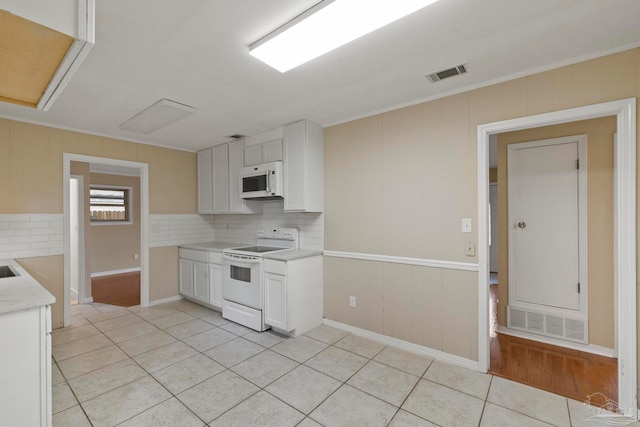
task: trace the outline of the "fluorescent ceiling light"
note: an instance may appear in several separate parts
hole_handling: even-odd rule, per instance
[[[325,0],[255,43],[249,46],[250,54],[283,73],[293,68],[384,26],[429,5],[438,0]]]
[[[151,133],[170,124],[182,119],[194,113],[197,110],[193,107],[167,99],[162,99],[134,116],[120,125],[121,129],[127,130],[140,133],[147,134]]]

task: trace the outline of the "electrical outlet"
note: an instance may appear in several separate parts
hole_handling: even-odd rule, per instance
[[[352,308],[356,308],[356,297],[354,296],[350,296],[349,299],[349,306]]]
[[[472,242],[466,242],[465,245],[465,255],[471,257],[475,256],[475,244]]]
[[[137,260],[139,259],[139,255],[136,253],[137,254],[133,254],[133,260]]]

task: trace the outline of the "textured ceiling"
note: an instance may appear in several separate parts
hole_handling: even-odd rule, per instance
[[[237,133],[251,135],[303,118],[327,125],[391,108],[466,90],[510,78],[640,45],[640,0],[441,0],[416,13],[286,73],[282,74],[250,56],[247,46],[315,4],[318,0],[96,0],[96,44],[67,87],[48,112],[0,102],[0,116],[78,130],[117,138],[194,151],[229,140],[226,136]],[[194,115],[147,135],[120,130],[119,124],[162,98],[167,98],[193,106],[198,110]],[[472,72],[433,84],[423,75],[467,61]]]

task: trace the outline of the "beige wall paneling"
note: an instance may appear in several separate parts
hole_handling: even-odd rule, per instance
[[[442,269],[442,306],[443,342],[442,351],[474,361],[478,361],[478,329],[477,325],[478,313],[478,296],[477,273],[473,272]]]
[[[24,126],[23,152],[25,167],[23,173],[23,212],[53,213],[51,206],[53,201],[51,197],[51,190],[54,184],[48,181],[50,156],[50,148],[48,139],[49,135],[46,128],[38,126]],[[25,165],[28,162],[29,166]]]
[[[386,263],[384,269],[384,328],[383,333],[388,336],[400,339],[409,342],[416,342],[416,335],[422,340],[421,332],[424,324],[420,321],[414,325],[413,306],[413,301],[418,300],[422,301],[421,291],[420,268],[416,266]]]
[[[0,186],[0,212],[9,213],[11,212],[11,179],[12,175],[11,162],[11,121],[0,119],[0,152],[6,154],[0,156],[0,182],[4,184]],[[7,152],[10,155],[6,155]]]
[[[607,56],[602,58],[602,75],[615,77],[613,78],[603,78],[602,83],[602,94],[603,102],[616,100],[625,98],[630,96],[630,93],[640,94],[640,50],[633,49],[616,54]]]
[[[149,164],[149,186],[150,190],[149,201],[149,212],[156,214],[185,214],[197,212],[197,163],[196,154],[146,145],[138,144],[136,161]]]
[[[546,72],[530,76],[526,79],[527,87],[527,92],[526,96],[527,104],[527,111],[528,115],[535,115],[553,110],[553,72]]]
[[[325,248],[333,250],[369,253],[383,253],[383,197],[382,193],[384,164],[382,153],[382,120],[379,115],[337,126],[327,130],[324,136],[325,160],[324,172],[325,180]]]
[[[413,248],[409,256],[428,259],[439,259],[441,243],[444,236],[442,232],[441,221],[443,209],[442,204],[443,197],[442,184],[442,149],[441,108],[439,100],[420,105],[419,125],[421,134],[418,141],[413,161],[417,170],[416,174],[418,181],[411,183],[408,187],[414,199],[414,221],[403,226],[413,234]],[[397,246],[402,247],[400,241]]]
[[[64,322],[63,315],[64,292],[63,291],[63,255],[57,255],[55,256],[27,258],[17,259],[16,261],[37,281],[55,297],[56,302],[51,305],[51,314],[52,328],[55,329],[62,327]]]
[[[441,164],[441,178],[438,184],[441,189],[441,204],[440,231],[436,237],[440,246],[436,259],[441,260],[465,262],[473,262],[472,258],[464,257],[464,242],[470,239],[472,235],[461,233],[461,218],[472,218],[474,224],[476,215],[473,210],[470,200],[472,187],[468,177],[468,171],[471,166],[471,160],[469,154],[469,94],[465,93],[440,100],[441,108],[441,126],[442,138],[440,142]]]
[[[567,66],[547,72],[552,74],[553,78],[553,110],[559,110],[571,108],[573,106],[572,101],[572,76],[571,67]]]
[[[324,257],[324,275],[329,275],[324,282],[324,301],[326,317],[336,321],[378,333],[383,333],[383,292],[384,278],[383,263],[332,257]],[[349,296],[356,296],[357,307],[352,309],[349,305]]]
[[[587,184],[588,198],[587,217],[588,223],[589,343],[609,348],[614,348],[614,332],[613,247],[613,136],[616,129],[616,117],[603,118],[507,133],[498,136],[499,183],[498,187],[499,199],[499,247],[499,291],[498,323],[506,327],[506,307],[508,303],[508,267],[507,176],[506,157],[507,145],[513,143],[540,140],[572,135],[587,134]]]
[[[134,259],[134,254],[139,255],[141,250],[140,231],[140,177],[134,177],[92,173],[90,179],[92,185],[122,186],[132,188],[132,224],[113,224],[95,225],[91,227],[91,273],[96,273],[140,267],[140,259]]]
[[[149,264],[150,268],[149,287],[149,298],[150,302],[176,297],[179,293],[178,250],[178,246],[171,246],[167,247],[158,247],[149,249]]]
[[[602,102],[602,87],[603,83],[602,66],[602,59],[599,58],[588,61],[571,65],[571,91],[572,107],[585,106]]]
[[[383,238],[384,254],[392,254],[400,256],[416,257],[421,247],[418,237],[415,232],[416,225],[423,221],[421,214],[417,206],[418,201],[421,196],[420,191],[427,179],[421,171],[428,169],[420,165],[422,158],[419,154],[421,137],[420,110],[419,106],[395,111],[382,116],[382,157],[384,161],[382,167],[383,183],[382,181]]]
[[[30,171],[32,167],[26,167],[24,156],[24,127],[29,125],[18,122],[11,122],[10,129],[10,152],[9,150],[11,176],[9,182],[11,187],[10,196],[11,205],[9,213],[27,212],[25,206],[24,199],[31,196],[24,193],[24,175],[25,171]]]

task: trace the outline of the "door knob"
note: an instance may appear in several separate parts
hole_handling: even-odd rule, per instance
[[[526,223],[523,221],[519,221],[521,222],[518,222],[517,226],[522,229],[526,228]]]

